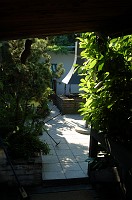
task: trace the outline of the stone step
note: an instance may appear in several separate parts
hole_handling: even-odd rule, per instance
[[[54,180],[56,179],[50,180],[44,180],[42,184],[44,188],[45,186],[45,188],[47,187],[66,186],[71,186],[76,185],[74,186],[83,185],[88,185],[89,183],[89,178],[87,177],[85,178],[78,178],[64,179],[58,179]]]

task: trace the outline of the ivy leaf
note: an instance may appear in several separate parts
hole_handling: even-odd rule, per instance
[[[103,69],[104,63],[101,63],[98,67],[98,71],[101,71]]]
[[[92,68],[96,65],[97,61],[98,60],[93,59],[95,60],[90,61],[88,64],[89,68]]]
[[[111,104],[106,107],[109,109],[114,105],[112,104]]]

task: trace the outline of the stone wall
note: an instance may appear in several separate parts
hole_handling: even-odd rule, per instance
[[[23,186],[26,185],[30,186],[33,185],[40,185],[42,182],[42,163],[41,156],[40,156],[28,161],[23,161],[21,160],[13,162],[13,166],[15,170],[15,172],[20,182]],[[9,164],[3,151],[4,150],[0,150],[0,183],[7,183],[10,185],[14,185],[17,183],[14,175],[12,169],[11,171],[11,167]]]

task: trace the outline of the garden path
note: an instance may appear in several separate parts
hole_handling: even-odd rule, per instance
[[[50,101],[49,107],[51,108],[51,112],[50,114],[45,121],[47,121],[46,126],[50,135],[50,137],[45,131],[41,137],[42,141],[44,141],[48,143],[50,148],[51,149],[49,154],[47,155],[42,155],[42,179],[45,180],[69,179],[76,178],[85,178],[89,176],[87,174],[88,164],[87,160],[88,156],[88,150],[90,135],[89,136],[90,130],[90,128],[86,129],[85,126],[85,122],[79,114],[74,114],[58,115],[59,113],[58,107],[54,106]],[[56,145],[56,144],[53,140],[53,139],[60,144]],[[52,120],[50,120],[53,116],[54,118]],[[54,117],[57,115],[59,116]]]

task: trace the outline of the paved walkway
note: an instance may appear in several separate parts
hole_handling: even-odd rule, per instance
[[[47,128],[49,133],[51,137],[49,137],[47,133],[43,133],[41,137],[42,140],[47,142],[49,144],[51,151],[50,149],[50,154],[46,155],[42,155],[43,171],[42,176],[43,180],[63,179],[78,178],[84,178],[89,176],[87,174],[88,162],[85,161],[88,157],[88,151],[89,139],[90,137],[88,133],[83,134],[79,133],[80,131],[84,130],[85,132],[85,121],[83,121],[81,116],[77,114],[78,115],[74,115],[69,114],[65,115],[60,115],[46,123]],[[52,110],[50,116],[44,121],[47,121],[58,114],[59,114],[59,111],[55,105],[54,107],[51,103],[50,105],[50,109],[52,106]],[[50,138],[53,137],[57,143],[60,142],[57,146],[54,141]]]

